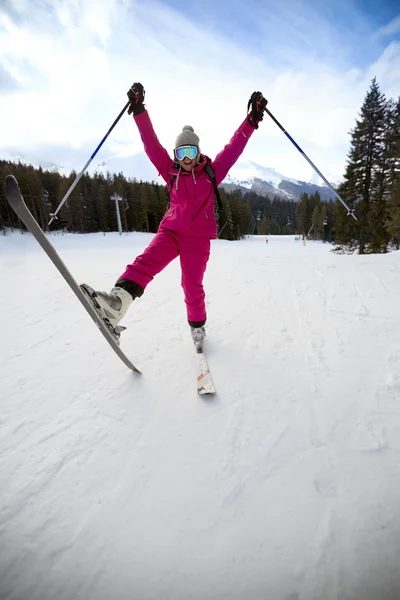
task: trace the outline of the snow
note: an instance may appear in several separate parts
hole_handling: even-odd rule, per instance
[[[205,283],[208,296],[207,356],[217,391],[215,398],[201,399],[195,392],[195,358],[185,317],[178,262],[172,264],[154,280],[128,313],[122,347],[144,374],[131,374],[113,353],[49,260],[29,235],[16,233],[0,238],[1,317],[0,366],[0,600],[160,600],[359,600],[400,598],[400,486],[400,302],[400,252],[376,256],[336,256],[328,244],[295,242],[293,237],[252,237],[238,242],[214,241]],[[76,277],[100,289],[109,289],[125,267],[150,241],[152,234],[51,235],[51,241]]]

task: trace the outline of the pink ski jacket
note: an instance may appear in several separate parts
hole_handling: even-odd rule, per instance
[[[180,168],[178,164],[173,161],[166,150],[160,143],[156,135],[147,110],[134,117],[139,130],[145,151],[149,158],[163,178],[169,188],[172,174],[175,178],[170,193],[170,206],[160,224],[160,229],[168,229],[187,236],[212,239],[217,237],[217,225],[214,212],[214,187],[209,177],[204,170],[205,163],[209,163],[214,170],[217,184],[222,182],[243,151],[254,129],[245,119],[236,131],[230,141],[212,162],[206,155],[201,154],[202,161],[190,172]]]

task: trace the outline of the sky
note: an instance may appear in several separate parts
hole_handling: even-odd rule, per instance
[[[280,0],[215,1],[190,2],[139,0],[0,0],[0,159],[19,158],[46,167],[55,166],[65,173],[81,170],[126,102],[126,92],[134,81],[142,82],[146,91],[146,105],[161,143],[172,153],[175,138],[185,124],[191,124],[200,137],[201,150],[213,159],[246,116],[247,102],[253,91],[260,90],[268,100],[269,109],[327,178],[335,183],[343,177],[350,140],[350,132],[374,75],[386,96],[397,99],[400,94],[400,10],[398,2],[385,0]],[[310,166],[269,117],[267,115],[230,174],[245,179],[250,161],[294,178],[317,182]],[[145,154],[132,117],[125,114],[91,164],[90,170],[123,171],[126,177],[162,182]]]

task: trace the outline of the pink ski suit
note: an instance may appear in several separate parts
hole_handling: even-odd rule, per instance
[[[205,295],[202,283],[210,251],[210,239],[217,238],[217,226],[214,213],[214,188],[210,178],[203,169],[208,162],[214,170],[217,184],[222,182],[243,151],[254,129],[246,119],[236,131],[230,141],[212,162],[205,154],[200,156],[201,162],[190,172],[182,169],[172,160],[157,138],[147,111],[133,117],[139,130],[147,155],[169,187],[172,174],[176,176],[170,194],[170,207],[161,222],[157,233],[145,251],[130,264],[120,278],[130,280],[144,289],[150,281],[174,259],[179,255],[182,274],[181,282],[184,292],[189,324],[194,327],[200,327],[206,323]]]

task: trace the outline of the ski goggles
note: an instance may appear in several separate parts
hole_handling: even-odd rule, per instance
[[[187,145],[185,146],[181,146],[175,149],[175,155],[178,160],[183,160],[185,156],[192,160],[193,159],[197,156],[198,152],[197,146],[191,145]]]

